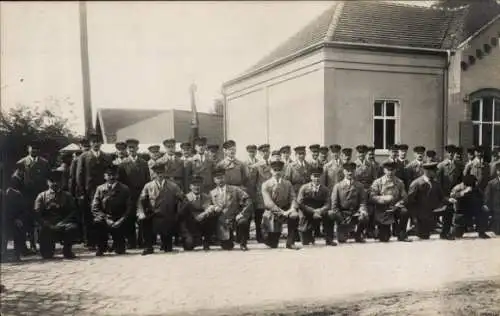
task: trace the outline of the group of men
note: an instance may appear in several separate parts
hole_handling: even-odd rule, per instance
[[[420,146],[413,147],[414,160],[407,160],[408,145],[393,145],[389,150],[389,157],[382,163],[375,161],[375,148],[362,145],[357,146],[355,158],[352,149],[335,145],[329,146],[309,145],[310,158],[306,159],[306,146],[295,146],[293,159],[290,145],[273,151],[268,144],[246,146],[248,158],[243,161],[236,159],[236,143],[231,140],[222,143],[222,157],[219,159],[219,145],[208,145],[205,137],[195,139],[193,149],[190,143],[181,143],[181,152],[176,152],[176,139],[168,139],[163,142],[164,154],[158,145],[148,147],[149,157],[138,155],[139,141],[132,139],[116,143],[116,155],[109,155],[101,151],[101,142],[97,134],[81,141],[81,150],[72,155],[62,155],[60,167],[51,170],[48,162],[39,155],[39,145],[30,145],[28,156],[20,160],[5,195],[7,210],[6,222],[13,239],[17,260],[26,249],[26,238],[36,251],[34,227],[38,227],[38,241],[43,258],[54,257],[55,242],[61,242],[65,258],[73,258],[72,244],[81,238],[99,257],[110,251],[123,255],[127,248],[143,248],[143,255],[153,254],[155,241],[160,236],[162,250],[169,253],[176,244],[188,251],[200,246],[207,251],[216,239],[223,249],[231,250],[237,242],[242,250],[247,250],[251,221],[255,222],[256,240],[272,248],[278,247],[283,228],[287,227],[286,248],[298,249],[295,244],[298,240],[304,245],[314,244],[318,237],[324,237],[327,245],[335,246],[352,238],[358,243],[372,237],[387,243],[393,235],[400,241],[407,241],[411,230],[420,238],[427,239],[437,228],[442,239],[458,239],[471,227],[475,227],[481,238],[489,238],[488,228],[500,235],[500,164],[497,149],[489,163],[484,161],[484,149],[478,146],[467,151],[468,159],[464,161],[462,148],[452,145],[445,146],[445,159],[438,161],[436,152]],[[108,244],[111,235],[113,242]]]

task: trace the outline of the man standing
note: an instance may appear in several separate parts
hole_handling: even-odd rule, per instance
[[[490,178],[495,178],[496,174],[496,165],[500,164],[500,149],[499,147],[495,147],[492,152],[492,155],[490,165]]]
[[[299,225],[298,229],[301,239],[303,245],[315,244],[316,228],[320,226],[323,222],[323,229],[325,236],[326,245],[336,246],[336,244],[333,240],[334,222],[333,212],[331,212],[330,203],[330,190],[325,186],[320,184],[320,179],[322,172],[322,168],[316,168],[311,170],[311,181],[300,188],[297,198],[297,202],[299,207]]]
[[[131,213],[136,209],[132,203],[132,196],[128,187],[124,184],[118,181],[118,166],[114,164],[105,169],[104,175],[106,183],[97,187],[92,206],[92,210],[97,236],[97,249],[96,256],[103,256],[108,247],[109,234],[113,239],[113,247],[116,254],[126,254],[125,237],[130,235],[128,224],[130,221]]]
[[[137,203],[141,192],[146,183],[150,182],[150,174],[148,164],[145,160],[138,156],[138,151],[139,141],[135,139],[128,139],[126,142],[128,152],[128,156],[122,163],[119,168],[119,180],[128,187],[131,197],[131,202],[134,208],[126,219],[126,221],[123,225],[122,230],[126,238],[130,249],[135,249],[137,246],[142,247],[143,241],[142,228],[141,224],[136,237],[136,220],[137,222],[136,209]]]
[[[446,145],[445,148],[445,159],[438,164],[438,179],[445,195],[449,195],[454,187],[460,183],[462,179],[463,169],[463,164],[459,161],[458,150],[454,145]]]
[[[383,165],[385,175],[375,180],[372,185],[370,191],[370,198],[375,204],[375,221],[378,226],[378,239],[383,242],[388,242],[391,235],[391,225],[396,228],[395,234],[399,241],[408,241],[407,230],[409,215],[408,209],[404,206],[407,196],[404,183],[393,174],[397,166],[396,162],[385,162]]]
[[[340,159],[340,163],[336,162],[335,158],[326,165],[325,165],[323,174],[321,182],[331,190],[332,190],[335,185],[344,179],[344,171],[343,164],[351,162],[352,152],[352,148],[342,148],[342,154]]]
[[[40,225],[39,237],[40,249],[40,253],[44,259],[49,259],[53,257],[55,252],[55,242],[60,240],[63,245],[63,256],[68,259],[76,258],[71,248],[78,232],[78,210],[73,198],[70,193],[61,189],[61,179],[62,173],[54,169],[48,176],[47,182],[49,189],[39,194],[35,202],[35,217]]]
[[[319,163],[318,167],[322,170],[325,164],[328,163],[328,154],[329,150],[328,147],[324,146],[322,146],[319,148],[318,165]]]
[[[372,165],[376,172],[378,178],[379,177],[383,175],[383,171],[381,166],[379,162],[376,161],[375,156],[375,148],[374,146],[370,146],[368,147],[367,148],[367,155],[366,160]]]
[[[356,242],[363,243],[364,241],[363,231],[368,221],[367,200],[367,194],[362,184],[354,179],[354,172],[356,168],[356,164],[352,162],[343,163],[343,169],[344,179],[336,184],[333,188],[331,195],[332,210],[337,222],[337,238],[339,243],[344,243],[348,240],[350,232],[354,231]]]
[[[489,210],[492,217],[492,224],[491,226],[493,231],[496,235],[500,235],[500,163],[495,163],[495,177],[491,180],[489,182],[485,190],[485,198],[486,204]]]
[[[214,165],[218,164],[220,160],[219,153],[219,145],[213,144],[207,146],[207,152],[209,160],[213,161]]]
[[[78,159],[81,154],[90,150],[90,144],[87,138],[83,138],[80,142],[80,150],[75,152],[74,155],[73,159],[70,166],[70,174],[69,191],[76,199],[77,195],[77,169]]]
[[[292,163],[293,161],[291,158],[291,147],[288,145],[286,145],[282,147],[281,146],[280,151],[282,160],[285,164],[285,166],[286,166]]]
[[[483,191],[488,183],[490,179],[490,167],[488,163],[484,159],[484,149],[481,147],[476,147],[474,150],[475,158],[468,164],[466,166],[464,170],[464,175],[472,174],[477,180],[478,188]]]
[[[248,172],[247,168],[244,163],[236,159],[236,143],[231,140],[227,140],[223,145],[224,159],[216,165],[217,168],[225,170],[225,179],[227,184],[237,186],[245,190],[248,182]]]
[[[295,150],[296,160],[287,166],[285,173],[284,178],[290,181],[293,186],[294,192],[298,192],[301,186],[305,184],[309,181],[310,177],[310,173],[311,167],[309,163],[305,159],[306,155],[305,146],[298,146],[293,149]]]
[[[180,145],[180,146],[182,154],[181,160],[185,162],[191,159],[192,155],[192,147],[190,143],[186,142],[185,142]]]
[[[261,188],[265,209],[262,221],[262,228],[264,243],[271,248],[277,248],[279,244],[279,239],[281,235],[283,223],[287,223],[288,232],[286,246],[289,249],[298,249],[295,245],[295,239],[297,231],[299,216],[297,211],[298,207],[294,190],[291,182],[283,178],[282,174],[284,166],[284,163],[280,161],[271,162],[271,168],[272,178],[263,183]]]
[[[425,152],[426,150],[424,146],[417,146],[413,148],[413,151],[415,155],[415,159],[409,163],[406,167],[407,181],[409,182],[405,185],[407,186],[414,180],[419,177],[423,175],[423,170],[422,166],[424,163],[424,158]]]
[[[121,164],[127,156],[127,146],[125,142],[121,142],[121,141],[115,143],[115,150],[116,148],[115,159],[113,160],[113,164],[117,165],[117,166]]]
[[[112,163],[111,158],[100,150],[102,144],[98,135],[94,134],[89,137],[90,146],[91,148],[89,151],[82,153],[78,159],[77,166],[77,191],[83,214],[84,236],[88,247],[93,249],[96,245],[96,233],[94,227],[94,222],[91,211],[91,204],[95,194],[97,187],[105,182],[104,175],[104,169]]]
[[[410,185],[408,193],[407,207],[416,219],[417,230],[417,234],[420,239],[429,239],[432,232],[435,228],[439,217],[442,217],[443,225],[440,237],[443,239],[450,239],[450,229],[453,214],[449,207],[450,201],[445,195],[440,184],[437,180],[437,162],[432,162],[423,164],[424,175],[414,180]]]
[[[309,146],[309,149],[311,153],[311,159],[308,161],[311,168],[319,168],[320,166],[319,157],[320,145],[318,144],[314,144]]]
[[[377,177],[377,171],[372,164],[371,164],[366,160],[367,146],[365,145],[358,145],[356,148],[358,154],[355,162],[356,166],[356,171],[355,169],[354,177],[357,181],[361,183],[366,190],[368,190],[373,182]]]
[[[248,228],[252,214],[251,202],[247,193],[239,186],[231,185],[227,185],[225,179],[227,176],[226,169],[215,169],[213,173],[214,178],[214,182],[216,186],[210,193],[211,203],[209,212],[215,213],[217,217],[217,236],[221,243],[221,247],[225,250],[232,250],[234,247],[234,231],[239,236],[240,249],[247,252]]]
[[[398,150],[398,159],[401,164],[402,164],[403,168],[406,167],[409,162],[407,159],[407,154],[409,147],[409,146],[405,144],[401,144],[397,146]]]
[[[143,221],[144,233],[144,244],[145,248],[142,255],[148,255],[153,253],[153,237],[159,234],[162,242],[164,252],[173,252],[173,246],[172,239],[177,230],[178,216],[178,209],[180,209],[184,201],[184,196],[182,191],[177,184],[166,177],[166,168],[162,163],[158,163],[152,166],[153,171],[156,175],[155,179],[147,183],[144,187],[139,198],[137,216],[139,221]]]
[[[28,147],[28,155],[17,162],[17,169],[16,173],[19,173],[20,177],[22,180],[22,192],[29,208],[31,210],[33,210],[34,203],[39,193],[45,190],[47,185],[47,178],[50,172],[50,167],[48,161],[39,156],[40,148],[38,142],[33,142]],[[25,220],[24,227],[30,244],[30,248],[32,252],[36,253],[35,235],[34,234],[35,231],[34,220],[31,216],[27,216]],[[31,214],[31,211],[27,214]]]
[[[150,178],[153,179],[155,175],[154,174],[152,170],[152,166],[164,155],[160,152],[160,146],[158,145],[152,145],[148,147],[150,158],[147,163],[148,163],[148,167],[150,171]]]
[[[259,150],[261,154],[261,160],[255,165],[255,169],[257,173],[256,180],[256,194],[254,197],[254,217],[256,233],[256,237],[258,244],[263,242],[261,227],[262,218],[265,208],[262,193],[260,189],[263,183],[270,179],[272,176],[270,163],[269,158],[269,152],[270,146],[266,144],[259,146]]]
[[[192,159],[192,175],[200,177],[204,180],[201,186],[201,191],[204,193],[209,193],[214,186],[212,176],[212,172],[215,166],[215,162],[211,159],[207,153],[207,139],[204,137],[200,137],[195,140],[195,147],[196,153]]]
[[[158,159],[156,163],[162,163],[165,167],[167,177],[168,177],[180,187],[182,191],[187,190],[187,186],[186,179],[188,178],[184,166],[184,162],[180,158],[176,156],[175,150],[176,140],[174,139],[168,139],[163,142],[163,144],[166,154],[159,159]]]
[[[330,146],[331,155],[332,155],[331,159],[328,164],[334,164],[338,166],[342,166],[342,162],[340,158],[341,152],[342,147],[341,146],[337,144],[334,144]]]

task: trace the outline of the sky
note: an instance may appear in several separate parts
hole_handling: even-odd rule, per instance
[[[261,2],[91,2],[87,3],[90,70],[93,113],[99,108],[167,108],[190,109],[189,86],[194,82],[197,86],[196,99],[198,110],[204,112],[210,111],[215,99],[219,98],[222,84],[243,72],[321,13],[331,5],[330,1]],[[1,37],[1,98],[2,110],[21,104],[29,106],[49,106],[60,105],[61,115],[68,117],[76,131],[83,132],[83,120],[78,9],[78,2],[0,2]]]

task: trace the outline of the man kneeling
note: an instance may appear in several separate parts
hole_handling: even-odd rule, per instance
[[[68,259],[76,258],[72,250],[72,245],[78,234],[77,208],[74,200],[70,193],[62,190],[61,180],[62,178],[62,171],[56,170],[51,171],[47,181],[49,189],[39,194],[35,201],[34,209],[37,220],[40,225],[39,237],[40,249],[40,253],[44,259],[49,259],[53,257],[55,253],[55,242],[60,241],[63,246],[63,256]]]
[[[116,254],[125,254],[125,229],[124,222],[128,221],[130,215],[133,210],[132,199],[129,188],[124,184],[117,181],[118,173],[118,166],[114,165],[110,165],[104,172],[105,183],[97,187],[92,206],[92,211],[96,228],[98,248],[95,256],[103,256],[108,246],[109,234],[113,239],[113,246]]]
[[[364,242],[363,231],[368,221],[367,202],[367,195],[362,184],[353,179],[353,172],[356,167],[356,163],[350,162],[343,164],[344,179],[333,187],[331,200],[332,208],[337,224],[337,238],[339,243],[345,243],[348,239],[350,233],[354,231],[355,242]]]
[[[216,226],[217,237],[220,241],[222,249],[231,250],[234,248],[234,236],[236,231],[239,237],[240,248],[244,251],[248,250],[247,245],[248,237],[248,226],[252,213],[251,202],[247,193],[237,186],[230,185],[226,185],[225,180],[225,170],[221,168],[216,168],[213,172],[214,182],[217,187],[210,192],[210,203],[204,216],[209,217],[213,214],[217,217]]]

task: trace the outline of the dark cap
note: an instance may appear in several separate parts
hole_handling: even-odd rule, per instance
[[[210,152],[217,153],[219,150],[219,145],[213,144],[208,145],[207,147]]]
[[[356,151],[359,153],[366,153],[368,148],[367,147],[366,145],[360,145],[356,146]]]
[[[191,183],[193,185],[201,185],[199,184],[203,183],[203,178],[199,176],[194,176],[193,178],[192,176]]]
[[[271,154],[273,156],[280,156],[281,154],[282,153],[278,150],[273,150]]]
[[[257,150],[257,146],[252,144],[253,145],[250,145],[246,146],[246,150],[249,152],[255,152]]]
[[[454,145],[453,145],[449,144],[451,145],[446,145],[444,148],[446,152],[451,153],[455,153],[457,149],[458,148]]]
[[[322,174],[323,172],[324,171],[320,168],[314,168],[311,171],[311,173],[312,175],[316,175],[317,176]]]
[[[179,158],[182,157],[183,153],[182,155],[182,152],[178,151],[175,151],[174,155]]]
[[[213,171],[212,173],[213,177],[217,177],[224,176],[225,174],[225,169],[220,167],[216,167]]]
[[[427,162],[422,165],[423,168],[429,170],[437,169],[438,163],[436,162]]]
[[[50,181],[60,181],[63,175],[63,171],[58,169],[52,169],[49,173],[47,179]]]
[[[467,153],[470,154],[474,154],[475,148],[473,147],[469,147],[471,148],[467,148]]]
[[[319,152],[323,154],[328,154],[329,149],[327,149],[329,148],[325,146],[322,146],[319,148]]]
[[[432,150],[427,150],[426,152],[426,156],[430,158],[435,158],[437,155],[436,151]]]
[[[477,152],[482,154],[486,151],[485,150],[482,146],[477,146],[474,148],[474,152]]]
[[[126,149],[126,145],[127,146],[125,142],[123,142],[119,141],[121,142],[116,142],[115,144],[115,148],[119,150],[123,150]]]
[[[394,144],[390,146],[389,145],[389,150],[395,152],[393,151],[398,151],[399,149],[399,145],[395,144]]]
[[[344,155],[349,156],[353,155],[352,154],[352,149],[350,148],[343,148],[341,151]]]
[[[330,149],[332,153],[338,153],[340,152],[342,148],[341,146],[337,144],[332,144],[334,145],[330,145]]]
[[[298,153],[305,153],[305,146],[296,146],[294,149],[295,152]]]
[[[138,141],[140,140],[134,139],[127,139],[125,142],[127,146],[138,146],[140,142]]]
[[[100,138],[98,134],[94,133],[90,134],[89,134],[88,138],[89,142],[100,142]]]
[[[159,151],[160,150],[160,146],[158,145],[152,145],[148,147],[148,150],[151,152]]]
[[[184,150],[187,150],[191,149],[191,144],[189,142],[185,142],[181,144],[180,147],[180,148]]]
[[[161,162],[157,162],[155,163],[151,166],[151,170],[154,172],[166,171],[165,168],[165,164]]]
[[[395,170],[397,167],[397,163],[393,161],[386,161],[382,163],[382,167],[389,170]]]
[[[413,150],[415,153],[424,154],[426,150],[427,149],[423,146],[415,146],[413,149]]]
[[[455,148],[455,152],[453,153],[458,153],[463,154],[464,150],[464,148],[460,146],[458,146]]]
[[[343,169],[347,170],[352,171],[356,169],[356,164],[353,162],[347,162],[342,165]]]
[[[79,144],[82,146],[89,146],[89,139],[84,137],[85,138],[80,139]]]
[[[263,144],[259,146],[258,149],[260,151],[268,151],[270,149],[270,145],[268,144]]]
[[[109,164],[109,166],[108,164],[104,170],[104,173],[107,174],[116,174],[118,171],[118,166],[114,164]]]
[[[280,153],[290,153],[291,151],[291,147],[287,145],[280,148]]]
[[[367,148],[367,152],[375,152],[375,147],[373,146],[368,146]]]
[[[205,137],[197,137],[194,141],[195,145],[206,145],[207,143],[207,138]]]
[[[37,140],[33,141],[32,141],[27,145],[30,147],[34,149],[40,149],[41,145],[41,142]]]
[[[271,168],[276,171],[281,171],[283,169],[284,165],[285,164],[281,161],[272,161],[270,164]]]
[[[400,144],[399,146],[398,144],[398,149],[400,150],[407,151],[409,148],[410,147],[406,144]]]
[[[175,146],[176,142],[176,140],[171,138],[172,139],[167,139],[163,141],[163,145],[166,146]]]
[[[222,149],[227,149],[232,148],[236,146],[236,142],[232,140],[227,140],[229,141],[224,142],[222,146],[224,148]]]
[[[319,152],[320,146],[319,144],[314,144],[309,146],[309,150],[312,152]]]

